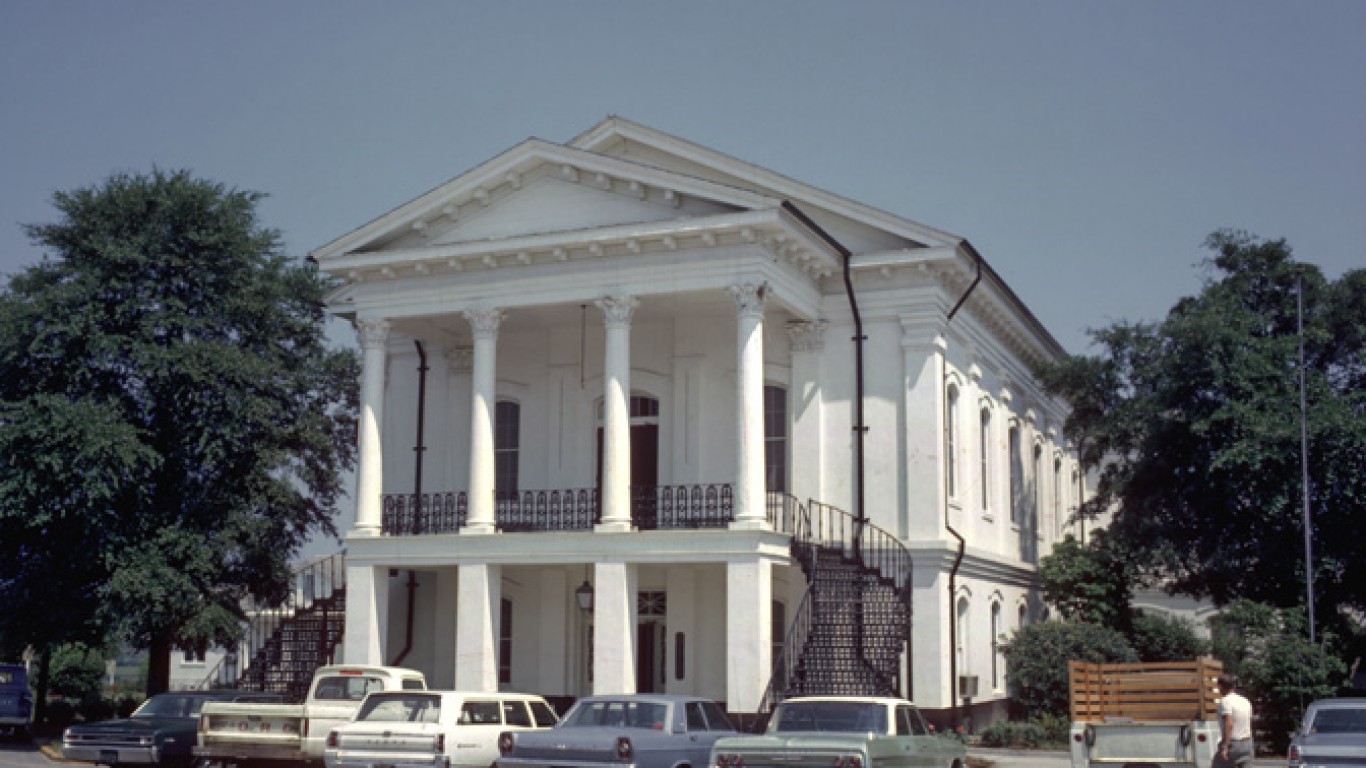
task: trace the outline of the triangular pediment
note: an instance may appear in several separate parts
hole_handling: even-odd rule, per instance
[[[723,215],[777,207],[781,201],[745,189],[735,188],[668,170],[532,139],[317,250],[312,255],[321,262],[346,254],[387,251],[466,243],[489,242],[546,234]]]
[[[569,146],[654,167],[775,198],[789,200],[856,254],[910,249],[958,246],[963,238],[834,194],[725,154],[617,116],[611,116],[569,142]]]

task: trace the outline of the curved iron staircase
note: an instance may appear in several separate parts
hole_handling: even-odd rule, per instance
[[[247,663],[239,668],[237,654],[229,654],[216,665],[200,685],[201,689],[230,688],[281,693],[288,701],[303,701],[315,669],[333,662],[336,649],[343,638],[346,594],[344,555],[338,554],[296,570],[290,595],[283,604],[272,606],[250,606],[246,609],[247,632],[241,643]]]
[[[850,513],[812,500],[804,504],[789,496],[770,494],[770,519],[778,529],[792,534],[791,551],[808,578],[808,589],[773,667],[773,673],[758,710],[762,717],[784,698],[801,695],[901,695],[901,662],[909,650],[911,618],[911,560],[909,552],[895,536],[870,523],[860,524]]]

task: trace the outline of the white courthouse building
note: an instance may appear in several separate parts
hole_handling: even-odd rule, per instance
[[[363,352],[356,522],[347,537],[344,661],[399,664],[424,670],[432,687],[521,690],[559,697],[652,690],[707,695],[737,713],[754,712],[786,692],[857,686],[899,692],[942,721],[955,706],[999,707],[1006,696],[1000,638],[1043,615],[1035,562],[1061,535],[1080,488],[1075,461],[1060,438],[1065,407],[1039,389],[1030,370],[1065,352],[965,239],[853,201],[628,120],[612,116],[566,144],[530,139],[313,252],[312,259],[344,283],[330,296],[331,311],[354,322]]]

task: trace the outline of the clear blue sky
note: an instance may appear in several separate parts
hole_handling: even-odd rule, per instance
[[[1318,264],[1332,277],[1366,264],[1366,1],[1264,1],[884,2],[349,2],[345,1],[121,2],[6,0],[0,6],[0,274],[40,260],[19,224],[54,220],[51,193],[100,182],[113,172],[186,168],[232,186],[269,193],[261,213],[299,256],[531,136],[562,142],[615,113],[971,240],[1066,348],[1084,352],[1087,330],[1120,319],[1157,319],[1180,297],[1199,290],[1202,239],[1218,227],[1289,239],[1301,259]]]

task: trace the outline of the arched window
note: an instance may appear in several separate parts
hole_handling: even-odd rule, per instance
[[[764,386],[765,457],[766,490],[782,492],[787,490],[787,464],[788,420],[787,393],[785,389],[775,386]]]
[[[495,413],[495,487],[496,497],[500,499],[515,499],[519,486],[519,457],[520,403],[505,400],[496,402]]]
[[[991,652],[991,674],[992,690],[1000,690],[1001,656],[1000,638],[1002,633],[1001,614],[1001,606],[999,602],[993,602],[991,606],[991,636],[990,640]]]
[[[1054,461],[1053,496],[1054,534],[1056,538],[1061,538],[1063,526],[1062,504],[1063,496],[1063,465],[1061,456],[1056,456]]]
[[[1012,523],[1019,525],[1024,521],[1024,488],[1022,454],[1020,427],[1016,424],[1012,424],[1008,431],[1010,504],[1010,518]]]
[[[949,498],[955,498],[958,494],[957,462],[958,444],[958,421],[957,416],[959,392],[957,384],[950,384],[947,389],[945,415],[946,477],[947,491]]]
[[[1040,522],[1045,516],[1042,509],[1042,495],[1039,490],[1042,476],[1042,463],[1043,449],[1042,445],[1036,442],[1033,448],[1031,473],[1028,484],[1028,507],[1032,520],[1031,530],[1037,535],[1043,535]]]
[[[959,676],[968,675],[968,656],[966,652],[966,639],[970,633],[969,620],[969,602],[967,597],[961,595],[957,603],[956,610],[957,616],[955,638],[955,646],[956,662]]]
[[[990,511],[990,410],[984,406],[980,412],[980,442],[979,446],[980,462],[980,469],[979,488],[981,500],[981,508],[984,513]]]

